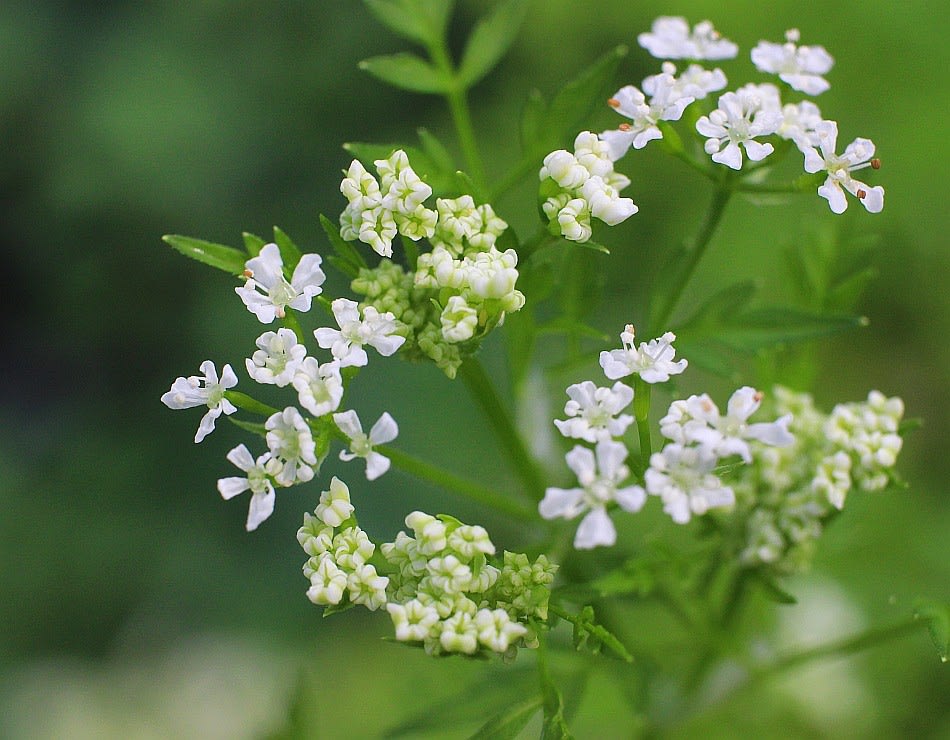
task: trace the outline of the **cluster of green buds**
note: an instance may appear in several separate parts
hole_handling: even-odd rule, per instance
[[[816,409],[811,395],[776,386],[772,395],[775,413],[793,415],[789,428],[795,441],[788,447],[770,447],[757,451],[752,465],[742,467],[732,484],[739,506],[747,511],[746,545],[741,558],[747,565],[768,565],[780,574],[801,571],[810,565],[816,542],[827,520],[843,507],[846,494],[853,489],[869,491],[879,490],[892,480],[892,470],[902,443],[898,430],[903,413],[903,404],[899,398],[888,398],[877,391],[871,391],[866,402],[838,404],[829,416]]]
[[[379,181],[354,159],[340,188],[350,203],[341,216],[341,238],[365,242],[386,259],[393,255],[392,242],[397,233],[413,242],[428,240],[432,251],[420,253],[414,246],[407,269],[385,259],[375,268],[363,267],[353,281],[352,290],[365,298],[360,307],[372,306],[381,311],[390,311],[405,328],[407,357],[427,357],[450,377],[454,377],[464,357],[474,352],[483,337],[504,320],[506,314],[520,310],[526,299],[516,288],[518,257],[514,249],[498,250],[496,243],[508,226],[488,204],[477,205],[469,194],[452,199],[436,198],[436,210],[425,208],[424,201],[432,195],[432,188],[414,173],[403,150],[397,150],[387,159],[375,160]]]

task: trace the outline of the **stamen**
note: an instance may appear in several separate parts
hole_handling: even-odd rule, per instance
[[[858,189],[856,193],[855,194],[858,199],[862,199],[862,200],[867,196],[867,192],[862,189]]]
[[[753,397],[754,401],[757,403],[761,402],[764,397],[764,393],[761,391],[756,391],[756,392]]]
[[[872,158],[870,161],[871,168],[876,170],[880,169],[882,165],[880,158]]]
[[[615,98],[608,98],[607,103],[610,107],[619,108],[620,104],[619,100]]]
[[[619,130],[624,131],[630,131],[632,127],[630,124],[626,123],[621,123],[618,127]]]
[[[242,273],[245,278],[249,279],[253,277],[253,271],[247,268]]]

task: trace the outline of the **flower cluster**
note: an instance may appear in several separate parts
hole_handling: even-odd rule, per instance
[[[588,131],[576,135],[573,153],[563,150],[556,150],[545,157],[539,175],[541,182],[541,208],[548,220],[551,233],[558,234],[571,241],[586,242],[592,236],[591,217],[597,218],[611,226],[617,225],[639,210],[632,199],[620,196],[618,192],[631,183],[628,177],[614,171],[613,163],[616,158],[609,143]]]
[[[825,173],[825,181],[816,190],[837,214],[847,209],[846,191],[856,197],[869,212],[876,213],[883,209],[883,187],[871,187],[853,177],[854,172],[869,167],[880,167],[872,141],[858,137],[837,155],[837,123],[824,119],[816,104],[808,100],[783,103],[781,90],[771,83],[745,85],[720,95],[715,108],[694,114],[695,132],[705,139],[704,149],[714,162],[738,171],[743,169],[745,159],[757,164],[776,152],[782,142],[792,142],[801,153],[806,174]],[[624,156],[630,148],[641,149],[650,141],[664,138],[664,126],[681,119],[687,108],[728,84],[722,69],[707,69],[695,62],[679,75],[673,63],[665,61],[660,73],[643,79],[642,89],[631,85],[623,86],[607,103],[631,122],[601,133],[598,139],[608,145],[607,156],[612,163]],[[759,71],[775,75],[791,90],[814,96],[830,88],[823,75],[830,71],[834,60],[823,47],[799,45],[800,33],[791,28],[783,45],[762,41],[751,51],[751,59]],[[730,58],[738,54],[736,45],[720,36],[707,20],[691,28],[684,18],[663,16],[655,21],[651,32],[639,35],[640,44],[659,59],[712,60]],[[553,170],[558,177],[572,183],[577,169],[564,152],[553,152],[551,165],[545,160],[546,170]],[[563,214],[565,238],[587,239],[581,218],[572,220],[572,209]],[[545,208],[549,219],[555,211],[560,222],[563,204],[551,204]],[[597,151],[597,143],[588,143],[586,149]],[[682,148],[678,139],[670,145],[672,149]]]
[[[366,435],[354,410],[338,412],[346,390],[342,369],[363,367],[369,361],[365,346],[373,347],[382,357],[394,354],[404,342],[394,315],[366,306],[361,313],[354,301],[340,297],[330,304],[340,329],[321,327],[313,332],[318,347],[330,350],[331,359],[322,362],[310,354],[295,331],[287,327],[262,333],[256,340],[256,349],[245,363],[249,377],[260,384],[294,388],[297,403],[311,415],[305,418],[296,404],[270,411],[260,428],[268,449],[256,458],[243,443],[231,450],[226,458],[245,474],[219,479],[217,488],[225,500],[250,490],[251,498],[246,526],[248,532],[257,528],[275,509],[275,489],[312,481],[328,450],[331,435],[349,440],[349,449],[340,451],[340,459],[365,458],[367,479],[374,480],[389,468],[389,460],[372,447],[394,440],[399,430],[387,412]],[[320,271],[321,257],[316,254],[301,255],[289,280],[279,245],[267,244],[245,263],[245,285],[235,289],[247,307],[263,323],[286,317],[288,308],[301,312],[308,311],[326,276]],[[202,420],[195,441],[200,443],[213,428],[219,414],[233,414],[238,408],[226,395],[239,381],[229,365],[225,365],[220,381],[210,359],[200,365],[205,377],[178,378],[161,400],[170,408],[180,409],[206,405],[209,410]],[[269,408],[256,403],[256,410]]]
[[[452,199],[436,198],[436,210],[427,210],[422,203],[433,191],[413,174],[404,151],[397,151],[388,159],[375,162],[380,172],[400,172],[399,179],[383,178],[383,186],[375,187],[376,180],[355,160],[340,188],[351,202],[341,217],[343,239],[377,239],[377,231],[365,238],[352,225],[355,209],[361,208],[366,223],[378,217],[365,215],[376,198],[382,204],[371,207],[385,211],[385,203],[409,203],[427,228],[404,233],[405,220],[392,216],[401,234],[415,240],[428,239],[433,249],[419,255],[414,266],[406,268],[384,259],[376,268],[363,267],[352,283],[353,290],[364,297],[363,310],[381,312],[393,316],[406,340],[405,354],[409,357],[428,357],[450,377],[454,377],[464,357],[476,350],[480,340],[510,313],[521,309],[526,299],[516,287],[518,256],[514,249],[500,250],[496,243],[508,227],[488,204],[477,205],[469,194]],[[386,257],[392,254],[391,237],[385,249],[379,252]],[[402,199],[393,197],[392,192],[404,193]]]
[[[743,562],[749,565],[766,565],[778,572],[796,572],[808,567],[817,540],[827,520],[843,507],[846,494],[853,489],[878,490],[886,485],[902,444],[898,429],[904,411],[900,398],[888,398],[876,390],[870,393],[866,402],[839,404],[829,416],[817,410],[810,395],[776,386],[769,404],[772,411],[791,418],[789,429],[794,439],[787,447],[763,447],[756,441],[749,442],[753,450],[753,462],[739,470],[733,481],[738,509],[746,519],[746,545],[741,555]]]

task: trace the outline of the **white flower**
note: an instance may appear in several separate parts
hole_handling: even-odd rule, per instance
[[[417,599],[412,599],[402,605],[390,602],[386,604],[386,608],[390,615],[395,628],[395,636],[398,641],[421,641],[428,637],[433,626],[440,621],[439,614],[433,606],[424,604]]]
[[[741,169],[742,159],[741,144],[750,160],[760,161],[773,152],[774,148],[771,144],[758,142],[754,138],[776,133],[783,121],[778,90],[771,85],[753,85],[749,84],[734,92],[727,92],[719,98],[717,109],[699,119],[696,124],[697,131],[708,138],[704,147],[707,154],[711,154],[714,162],[726,165],[735,170]]]
[[[370,564],[365,564],[358,567],[348,575],[347,584],[351,603],[360,604],[372,611],[374,611],[387,604],[386,589],[390,578],[378,574],[374,566]]]
[[[593,176],[580,188],[580,195],[587,201],[591,215],[611,226],[617,225],[632,215],[636,214],[639,210],[631,198],[620,196],[618,190],[599,176]]]
[[[320,500],[314,513],[327,527],[335,528],[352,515],[354,508],[350,500],[349,490],[346,484],[335,475],[331,480],[329,489],[321,493]]]
[[[619,484],[629,477],[629,468],[624,464],[628,451],[623,444],[610,440],[599,441],[594,451],[577,445],[565,457],[567,464],[576,475],[581,487],[572,489],[548,488],[538,507],[540,515],[546,519],[560,518],[572,519],[585,511],[590,511],[579,525],[573,545],[578,549],[588,549],[601,545],[612,546],[616,539],[616,530],[605,509],[608,503],[615,500],[625,511],[636,512],[644,505],[645,493],[640,486],[617,488]]]
[[[329,555],[323,555],[320,560],[318,566],[310,576],[311,587],[307,590],[307,598],[316,605],[335,605],[341,602],[347,586],[347,574],[339,568]]]
[[[651,455],[650,466],[645,473],[645,487],[648,494],[660,496],[664,505],[664,510],[677,523],[684,524],[690,520],[692,514],[703,515],[711,508],[732,506],[735,501],[733,490],[723,484],[713,471],[717,462],[717,456],[704,446],[685,446],[674,443],[665,446],[662,451]]]
[[[433,516],[421,511],[414,511],[405,517],[405,525],[412,529],[415,535],[418,551],[424,555],[431,555],[441,552],[447,545],[446,525],[440,520]]]
[[[746,464],[751,463],[752,455],[747,440],[755,440],[771,446],[783,447],[793,444],[794,438],[787,429],[792,417],[790,413],[773,422],[748,424],[747,420],[760,406],[763,394],[746,385],[734,392],[728,403],[727,414],[723,416],[708,394],[694,395],[683,401],[675,401],[664,418],[660,420],[661,434],[679,444],[698,443],[718,457],[724,457],[735,454],[740,455]]]
[[[368,172],[358,160],[354,159],[346,172],[346,176],[341,183],[340,188],[341,193],[346,197],[350,205],[357,212],[380,205],[382,201],[382,195],[379,184],[374,176]]]
[[[778,137],[788,140],[792,140],[801,151],[805,152],[810,147],[815,147],[819,145],[819,138],[816,131],[817,125],[823,121],[821,113],[818,107],[810,101],[805,100],[797,104],[787,104],[782,107],[783,120],[777,132]]]
[[[371,429],[368,436],[364,433],[356,411],[350,410],[345,412],[333,414],[333,420],[338,427],[350,440],[349,451],[343,449],[340,453],[340,459],[346,462],[360,456],[366,460],[366,475],[368,480],[374,480],[384,474],[390,468],[390,459],[373,450],[374,445],[389,443],[398,436],[398,425],[388,412],[384,412]]]
[[[380,189],[383,194],[382,205],[387,210],[406,215],[410,214],[432,194],[432,188],[421,180],[411,167],[406,152],[402,150],[396,150],[386,159],[375,160],[374,163],[380,176]]]
[[[651,140],[663,138],[657,124],[659,120],[675,121],[680,119],[686,107],[696,99],[690,95],[684,95],[676,80],[671,74],[662,73],[646,78],[643,83],[644,88],[651,96],[648,104],[643,91],[629,85],[620,89],[608,102],[617,112],[631,119],[633,123],[622,126],[619,130],[602,132],[601,137],[609,144],[611,159],[616,160],[623,156],[631,145],[636,149],[641,149]]]
[[[299,403],[315,416],[321,416],[336,410],[340,405],[344,390],[339,364],[337,361],[321,364],[313,357],[307,357],[302,362],[293,378],[293,386],[298,392]]]
[[[278,412],[269,417],[265,423],[267,444],[273,458],[270,464],[277,463],[273,468],[279,467],[274,476],[277,482],[283,486],[290,486],[297,482],[306,482],[312,479],[314,475],[313,466],[317,464],[314,441],[309,426],[295,407],[287,407],[282,412]]]
[[[276,318],[284,318],[286,306],[302,312],[309,312],[313,297],[321,293],[325,275],[320,268],[322,258],[317,254],[305,254],[301,258],[289,283],[284,276],[282,259],[278,246],[272,243],[264,246],[259,254],[246,262],[245,274],[247,278],[245,285],[236,287],[235,291],[249,309],[263,323],[270,323]]]
[[[838,133],[837,123],[833,121],[823,121],[815,126],[820,152],[811,147],[803,150],[805,156],[804,165],[806,172],[815,173],[825,170],[829,174],[823,185],[818,188],[818,194],[828,200],[831,210],[838,215],[848,209],[844,189],[859,199],[869,213],[878,213],[883,209],[884,189],[880,186],[870,187],[864,183],[853,178],[851,172],[869,167],[877,169],[881,166],[879,160],[873,158],[875,150],[873,142],[863,138],[856,138],[840,156],[835,153]]]
[[[199,443],[215,428],[215,420],[223,413],[229,415],[236,412],[237,408],[224,397],[225,391],[237,385],[237,378],[229,364],[224,365],[220,382],[214,364],[211,360],[206,360],[198,367],[205,377],[193,376],[176,378],[169,391],[162,395],[161,400],[167,407],[177,410],[202,406],[207,406],[209,410],[201,420],[195,438],[195,443]]]
[[[448,539],[447,546],[466,558],[471,559],[479,553],[490,555],[495,554],[495,547],[491,541],[487,532],[483,527],[476,525],[461,525],[450,533]]]
[[[437,198],[436,203],[438,218],[435,232],[437,241],[441,244],[447,242],[452,245],[460,245],[463,239],[473,236],[481,227],[481,219],[471,195],[463,195],[455,199],[449,199]]]
[[[390,312],[380,313],[374,306],[366,306],[361,320],[357,302],[344,298],[339,298],[332,301],[331,308],[340,329],[319,328],[314,331],[314,335],[321,348],[330,349],[334,358],[339,361],[340,367],[355,366],[365,366],[369,361],[363,346],[368,344],[376,349],[382,356],[390,356],[405,342],[405,338],[396,334],[397,326],[394,315]]]
[[[440,642],[442,648],[448,652],[461,652],[467,654],[472,654],[476,652],[477,648],[478,629],[472,617],[466,613],[456,613],[441,623]]]
[[[478,250],[488,250],[494,247],[498,237],[507,229],[508,224],[495,214],[490,204],[477,205],[476,212],[479,219],[478,228],[468,238],[470,245]]]
[[[569,386],[566,391],[570,399],[565,405],[564,412],[569,418],[565,420],[555,420],[554,423],[565,437],[581,439],[591,443],[610,438],[622,436],[635,418],[626,414],[617,415],[632,402],[634,394],[633,389],[618,380],[611,388],[597,387],[591,380]]]
[[[573,198],[560,208],[556,216],[561,235],[566,239],[582,243],[587,241],[592,236],[592,228],[590,222],[590,214],[589,205],[583,198]]]
[[[690,33],[689,25],[685,18],[679,17],[661,16],[654,21],[650,33],[641,33],[638,37],[638,43],[654,57],[665,59],[687,58],[696,60],[705,59],[726,59],[735,57],[739,51],[737,45],[721,37],[710,21],[703,21],[695,25]]]
[[[506,651],[511,643],[527,633],[527,627],[517,622],[513,622],[507,612],[503,609],[498,608],[493,610],[483,608],[476,613],[474,620],[478,633],[479,642],[493,651],[502,653]]]
[[[392,248],[392,239],[396,236],[398,229],[392,213],[381,205],[372,208],[368,208],[359,213],[359,220],[352,220],[359,240],[369,245],[379,255],[385,257],[391,257],[393,253]]]
[[[662,64],[662,72],[675,77],[675,89],[680,95],[692,97],[697,100],[703,99],[709,94],[723,89],[727,84],[727,79],[723,71],[719,67],[709,71],[699,64],[691,64],[677,78],[676,74],[677,68],[673,63],[667,61]],[[652,88],[655,77],[647,77],[643,83],[644,91],[648,94],[655,94]]]
[[[332,547],[332,554],[337,565],[348,570],[354,570],[366,564],[372,557],[375,551],[375,546],[364,531],[358,527],[352,526],[339,533],[333,538]]]
[[[565,150],[555,150],[544,158],[542,167],[539,172],[539,179],[543,181],[547,178],[553,179],[560,187],[571,190],[580,187],[591,176],[589,170],[580,163],[574,154]]]
[[[811,489],[824,495],[830,504],[839,510],[843,508],[845,498],[852,485],[851,473],[852,463],[850,456],[845,451],[839,451],[833,455],[827,456],[820,462],[815,475],[811,483]]]
[[[442,335],[446,341],[456,343],[465,341],[473,337],[478,324],[478,312],[467,304],[464,297],[456,295],[449,298],[441,314],[440,319],[442,330]]]
[[[231,477],[219,479],[216,486],[224,499],[228,500],[247,490],[252,493],[246,525],[246,531],[253,531],[273,513],[275,502],[275,491],[266,466],[271,454],[266,453],[255,460],[245,445],[240,444],[228,453],[227,459],[240,469],[247,473],[246,477]]]
[[[794,89],[810,95],[817,95],[829,89],[830,85],[821,75],[828,73],[835,61],[822,46],[796,46],[800,36],[798,29],[790,29],[786,34],[786,44],[778,44],[762,41],[751,50],[751,58],[757,69],[763,72],[775,74]]]
[[[277,332],[267,331],[256,340],[257,351],[246,362],[246,369],[251,378],[262,384],[272,384],[282,387],[289,384],[306,355],[306,346],[298,342],[295,332],[287,328],[280,328]]]
[[[673,361],[675,350],[672,345],[676,337],[672,332],[666,332],[659,338],[640,344],[638,349],[634,347],[635,332],[632,325],[627,325],[620,336],[623,348],[618,350],[604,351],[600,353],[600,364],[607,378],[613,380],[633,374],[637,374],[647,383],[666,382],[672,375],[681,374],[689,363],[684,359]]]

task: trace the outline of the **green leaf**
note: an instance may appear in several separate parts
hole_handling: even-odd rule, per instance
[[[928,630],[938,653],[939,658],[943,662],[950,660],[950,603],[942,602],[926,599],[920,599],[916,602],[914,616],[918,619],[926,620]]]
[[[689,319],[683,323],[681,328],[685,329],[692,325],[698,326],[718,323],[736,314],[750,302],[756,291],[755,284],[751,281],[744,281],[729,286],[717,292],[704,301],[700,305]]]
[[[621,59],[627,55],[627,46],[618,46],[602,56],[563,87],[552,100],[544,120],[544,124],[536,141],[535,151],[547,152],[558,146],[567,137],[573,138],[593,109],[599,105],[605,105],[608,86],[611,84]]]
[[[453,0],[364,0],[365,4],[378,21],[400,36],[426,46],[437,44],[441,40],[454,4]]]
[[[251,433],[264,437],[265,437],[267,431],[264,423],[249,422],[237,419],[232,416],[227,416],[228,421],[240,428]]]
[[[520,140],[522,151],[534,151],[536,147],[536,142],[542,130],[547,109],[547,105],[540,91],[535,89],[530,92],[523,109],[519,126]]]
[[[375,56],[360,62],[358,67],[380,80],[398,88],[419,93],[444,94],[452,88],[452,81],[448,75],[414,54],[404,52],[391,55]]]
[[[573,318],[566,316],[561,316],[538,327],[538,334],[560,335],[564,335],[589,338],[602,343],[609,341],[610,337],[600,330]]]
[[[243,232],[242,236],[245,247],[249,256],[254,257],[258,255],[263,247],[266,243],[264,239],[248,232]]]
[[[606,255],[610,255],[610,250],[605,246],[592,240],[588,240],[584,242],[570,242],[572,245],[592,250]]]
[[[514,740],[527,725],[540,708],[542,703],[540,698],[536,698],[513,705],[493,717],[471,736],[469,740]]]
[[[287,270],[291,272],[295,269],[301,258],[301,251],[288,235],[276,226],[273,227],[275,242],[279,248],[284,265]]]
[[[321,225],[337,255],[328,255],[328,260],[342,272],[352,279],[356,277],[361,269],[368,267],[362,255],[354,245],[342,239],[339,228],[321,213],[319,217]]]
[[[497,4],[491,13],[476,24],[467,42],[457,74],[460,81],[465,87],[470,87],[494,68],[510,47],[516,37],[527,11],[527,0],[504,0]]]
[[[865,317],[843,314],[824,314],[792,308],[775,308],[756,309],[744,312],[725,325],[715,330],[715,338],[739,350],[754,352],[767,347],[811,340],[867,325],[868,321]]]
[[[577,615],[570,615],[563,612],[557,612],[558,616],[568,620],[573,624],[573,642],[575,649],[579,651],[585,648],[596,654],[600,653],[603,647],[608,648],[611,653],[628,663],[633,661],[633,657],[617,637],[595,621],[594,607],[587,605]]]
[[[237,407],[255,414],[265,416],[269,416],[278,411],[278,409],[264,404],[241,392],[231,390],[227,390],[223,396]]]
[[[170,246],[186,256],[203,263],[234,275],[240,275],[244,272],[247,256],[244,252],[231,247],[181,235],[166,235],[161,238]]]
[[[455,171],[456,167],[452,157],[445,145],[433,134],[425,128],[419,128],[417,131],[423,151],[439,174],[445,175]],[[430,176],[435,173],[429,172]]]
[[[544,718],[541,736],[542,740],[570,740],[572,736],[566,723],[564,715],[564,702],[560,692],[547,675],[542,681]]]

